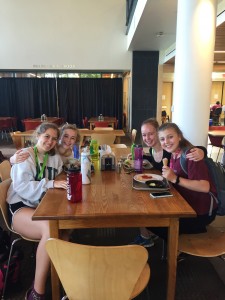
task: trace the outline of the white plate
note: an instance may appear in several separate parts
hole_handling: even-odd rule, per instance
[[[138,174],[134,176],[134,178],[136,181],[144,183],[149,180],[157,180],[162,181],[163,179],[163,177],[159,175],[153,174]]]

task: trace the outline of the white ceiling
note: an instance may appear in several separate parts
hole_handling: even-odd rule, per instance
[[[148,0],[145,7],[142,15],[138,24],[132,40],[129,47],[129,50],[134,51],[147,51],[162,50],[166,49],[171,46],[175,42],[176,38],[176,27],[177,5],[177,0]],[[157,32],[162,32],[165,34],[161,37],[156,37]]]
[[[176,41],[176,30],[177,8],[177,0],[147,0],[143,12],[141,16],[137,26],[135,25],[136,28],[128,49],[131,51],[165,51],[174,45]],[[225,0],[218,0],[218,10],[217,15],[225,9]],[[216,37],[220,38],[220,43],[221,45],[221,28],[219,33]],[[163,36],[159,37],[155,36],[160,32],[163,32]],[[215,51],[216,50],[225,50],[220,47],[216,47]],[[222,38],[225,44],[224,36]],[[216,45],[219,43],[216,41]],[[145,0],[141,1],[144,2]]]

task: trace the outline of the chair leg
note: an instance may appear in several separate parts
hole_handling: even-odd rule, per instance
[[[4,300],[5,291],[6,289],[8,276],[10,264],[11,260],[12,252],[14,245],[17,241],[21,240],[21,238],[18,238],[14,240],[13,241],[11,244],[9,255],[7,266],[5,278],[4,282],[4,286],[2,294],[1,300]]]
[[[217,163],[218,159],[220,152],[221,148],[220,147],[218,153],[216,161]]]
[[[167,244],[163,239],[162,244],[162,254],[161,259],[162,261],[166,261],[167,259]]]

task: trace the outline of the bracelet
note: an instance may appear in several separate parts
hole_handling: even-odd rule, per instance
[[[180,182],[180,176],[177,176],[175,183],[175,185],[178,185]]]

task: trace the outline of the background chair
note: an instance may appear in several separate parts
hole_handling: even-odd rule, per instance
[[[220,152],[220,150],[223,149],[224,145],[223,147],[222,142],[224,137],[222,136],[213,136],[210,134],[208,134],[209,139],[210,143],[207,145],[211,145],[211,149],[210,158],[212,154],[213,147],[218,147],[219,149],[216,160],[217,162]]]
[[[96,131],[100,130],[99,131],[107,130],[108,131],[113,131],[113,128],[111,127],[94,127],[94,130]]]
[[[91,134],[91,139],[93,140],[97,140],[99,145],[107,144],[108,145],[114,144],[115,138],[116,138],[115,134],[111,133],[96,133],[98,132]]]
[[[22,148],[21,137],[21,136],[16,134],[21,133],[21,131],[14,131],[16,132],[11,132],[10,134],[15,147],[16,147],[17,150]]]
[[[132,143],[132,144],[135,143],[135,142],[137,131],[136,129],[132,129],[131,137]]]
[[[11,179],[9,178],[7,179],[6,179],[0,183],[0,208],[4,222],[6,226],[10,233],[10,235],[11,245],[8,260],[8,264],[7,262],[8,267],[5,276],[5,282],[2,294],[2,300],[4,299],[4,296],[7,285],[7,281],[9,272],[9,268],[14,246],[16,242],[22,239],[34,242],[40,242],[37,240],[33,240],[25,237],[19,234],[15,231],[11,229],[8,218],[8,211],[6,199],[7,199],[7,194],[9,187],[11,183]],[[12,237],[12,233],[16,234],[16,236],[13,240]]]
[[[0,165],[0,177],[1,181],[3,181],[9,178],[10,178],[11,166],[10,162],[8,160],[4,160]]]
[[[215,109],[212,113],[213,125],[220,125],[220,122],[219,121],[222,110],[222,107],[219,107]]]
[[[89,299],[96,300],[125,300],[132,299],[142,292],[148,283],[150,276],[150,269],[147,262],[148,258],[148,252],[144,247],[137,245],[115,246],[111,247],[93,246],[82,245],[51,238],[47,241],[46,246],[47,251],[60,279],[67,296],[62,299],[79,300]]]
[[[82,120],[83,128],[87,128],[88,126],[88,118],[86,117],[85,116]]]

